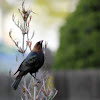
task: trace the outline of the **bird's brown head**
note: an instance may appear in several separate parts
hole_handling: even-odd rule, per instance
[[[43,51],[42,50],[42,46],[43,40],[42,40],[38,42],[37,42],[34,47],[33,50],[35,52]]]

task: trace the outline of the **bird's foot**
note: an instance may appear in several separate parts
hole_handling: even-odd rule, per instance
[[[35,86],[39,86],[41,82],[39,79],[36,79],[35,83],[36,81]]]
[[[36,78],[36,74],[35,76],[31,74],[37,82],[39,84],[42,82],[40,80]]]
[[[35,78],[38,84],[42,82],[40,80]]]

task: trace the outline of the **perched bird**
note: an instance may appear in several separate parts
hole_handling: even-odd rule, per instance
[[[44,54],[42,49],[42,45],[43,41],[44,40],[37,42],[34,47],[33,49],[23,61],[20,65],[18,69],[15,73],[14,76],[18,71],[19,73],[12,85],[12,86],[14,89],[15,90],[16,90],[23,76],[27,74],[28,73],[30,73],[36,80],[36,72],[38,72],[38,71],[42,66],[44,62]],[[35,73],[35,76],[32,74]]]

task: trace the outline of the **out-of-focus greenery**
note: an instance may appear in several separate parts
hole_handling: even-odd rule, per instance
[[[0,7],[4,9],[1,9],[6,12],[8,12],[8,11],[13,9],[14,7],[10,5],[5,1],[7,0],[1,0],[0,3]]]
[[[60,46],[56,54],[55,61],[53,68],[58,69],[75,69],[92,68],[99,68],[100,66],[100,4],[99,6],[100,2],[99,0],[80,0],[80,1],[75,12],[70,15],[65,21],[65,24],[61,27],[60,32]]]
[[[42,7],[48,11],[48,15],[55,18],[56,17],[57,18],[59,17],[59,18],[65,17],[66,14],[66,11],[64,11],[63,7],[59,7],[60,5],[59,6],[56,5],[58,1],[60,3],[66,2],[66,0],[64,0],[62,1],[62,0],[61,1],[59,0],[59,1],[58,0],[37,0],[34,2],[39,5],[40,8]],[[60,8],[60,10],[58,10]],[[61,9],[62,8],[62,9]]]

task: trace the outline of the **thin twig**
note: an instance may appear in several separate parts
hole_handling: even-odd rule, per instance
[[[26,42],[26,47],[24,51],[25,54],[26,51],[28,46]]]
[[[24,40],[25,34],[23,34],[23,40],[22,47],[23,51],[24,51]],[[24,85],[26,88],[26,79],[24,75]],[[25,99],[27,100],[28,98],[28,97],[25,89]],[[24,31],[26,27],[25,26],[25,20],[24,23]],[[24,54],[25,52],[23,52],[23,59],[24,61]]]
[[[23,100],[22,96],[21,99],[22,100]]]
[[[23,51],[21,47],[19,47],[18,42],[14,42],[16,41],[12,38],[12,35],[11,37],[12,30],[10,30],[9,35],[11,39],[17,47],[18,48],[22,51]]]
[[[23,86],[29,95],[32,100],[32,96],[30,91],[23,85]]]
[[[35,33],[34,30],[30,40],[32,40],[32,39],[34,36]]]
[[[32,82],[32,78],[31,78],[28,86],[28,90],[30,90],[30,87]]]
[[[55,93],[51,99],[52,100],[53,100],[56,95],[57,95],[58,91],[58,89],[57,91],[54,87],[54,89],[56,92]]]
[[[29,46],[30,51],[31,51],[32,41],[31,43],[30,41]]]
[[[19,23],[19,19],[17,23],[16,24],[14,13],[12,16],[12,19],[16,26],[22,31],[23,29],[21,25]]]
[[[42,92],[43,85],[42,85],[36,97],[37,100],[38,100],[38,99],[40,96],[41,90]]]
[[[33,100],[36,100],[36,92],[37,88],[35,84],[34,87],[34,95]],[[35,82],[35,79],[34,80]]]
[[[22,17],[23,19],[23,15],[21,11],[20,10],[19,8],[18,10]]]

